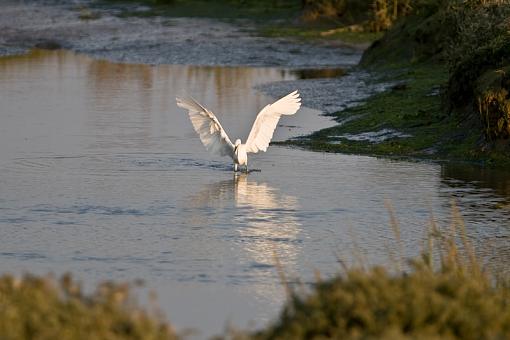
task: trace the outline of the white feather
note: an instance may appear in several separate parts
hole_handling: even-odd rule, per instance
[[[229,156],[234,158],[234,146],[218,120],[214,114],[192,98],[182,99],[184,98],[176,98],[178,106],[187,110],[191,121],[194,128],[206,149],[212,153],[222,156]]]
[[[301,99],[298,92],[295,91],[280,99],[272,104],[268,105],[261,110],[257,116],[246,142],[246,152],[256,153],[260,150],[265,152],[267,149],[272,138],[281,115],[293,115],[298,111],[301,105]]]

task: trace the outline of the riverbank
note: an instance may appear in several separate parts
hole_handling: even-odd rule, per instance
[[[314,133],[307,138],[286,142],[292,145],[302,146],[316,151],[337,152],[412,158],[470,162],[493,167],[507,167],[510,163],[509,141],[510,133],[510,103],[507,97],[509,86],[507,74],[509,49],[506,15],[510,10],[510,5],[500,2],[488,2],[484,4],[465,4],[451,7],[447,4],[434,4],[430,2],[423,6],[417,5],[412,14],[402,19],[364,53],[360,68],[372,71],[374,81],[381,80],[395,83],[386,92],[375,95],[359,105],[331,114],[340,125]]]
[[[386,91],[374,95],[356,106],[331,114],[339,124],[333,127],[322,130],[302,139],[298,139],[284,143],[309,148],[316,151],[335,152],[424,159],[447,160],[479,162],[490,160],[473,148],[480,136],[479,131],[470,131],[444,113],[441,94],[441,89],[447,79],[447,71],[443,65],[430,63],[416,64],[402,64],[387,66],[371,71],[380,78],[372,81],[393,83]]]

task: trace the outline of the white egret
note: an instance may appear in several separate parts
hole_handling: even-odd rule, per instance
[[[214,154],[222,156],[230,156],[234,162],[234,171],[238,172],[238,166],[245,166],[248,173],[248,162],[247,153],[256,153],[259,151],[266,151],[273,135],[281,115],[293,115],[298,111],[301,105],[301,99],[298,92],[295,91],[269,105],[265,106],[258,114],[247,139],[244,145],[239,138],[233,144],[215,115],[195,100],[191,98],[176,98],[178,106],[187,110],[193,126],[207,150]]]

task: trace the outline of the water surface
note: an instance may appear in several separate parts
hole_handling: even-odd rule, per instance
[[[318,269],[326,276],[338,271],[337,256],[351,262],[354,243],[371,263],[391,264],[387,256],[394,243],[384,199],[391,199],[399,216],[406,253],[413,256],[420,250],[431,210],[440,222],[449,222],[451,198],[456,198],[474,241],[490,261],[509,263],[510,179],[507,172],[482,171],[474,167],[396,161],[358,156],[316,153],[274,146],[250,158],[251,167],[262,171],[234,177],[230,160],[209,155],[200,143],[185,112],[175,106],[175,95],[190,94],[216,113],[232,139],[245,137],[259,109],[275,100],[252,89],[264,83],[317,77],[309,72],[276,68],[159,66],[116,64],[62,51],[35,51],[25,56],[0,58],[0,272],[71,272],[88,284],[107,279],[126,280],[141,278],[158,292],[161,307],[178,328],[194,327],[209,335],[220,331],[229,320],[237,326],[261,325],[275,316],[286,296],[274,267],[276,254],[289,276],[299,276],[305,281],[313,280],[313,269]],[[314,131],[331,123],[314,110],[303,108],[295,116],[283,118],[275,138],[280,140]]]

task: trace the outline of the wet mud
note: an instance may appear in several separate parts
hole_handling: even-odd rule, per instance
[[[25,1],[4,3],[0,12],[0,55],[19,54],[33,47],[64,48],[113,61],[149,64],[172,64],[242,66],[277,66],[298,68],[348,66],[357,64],[361,55],[360,50],[326,44],[298,42],[284,39],[264,38],[254,35],[254,28],[250,21],[238,21],[234,24],[206,18],[195,18],[135,17],[121,18],[116,16],[115,8],[97,9],[97,19],[83,19],[83,9],[90,3],[87,1]]]

